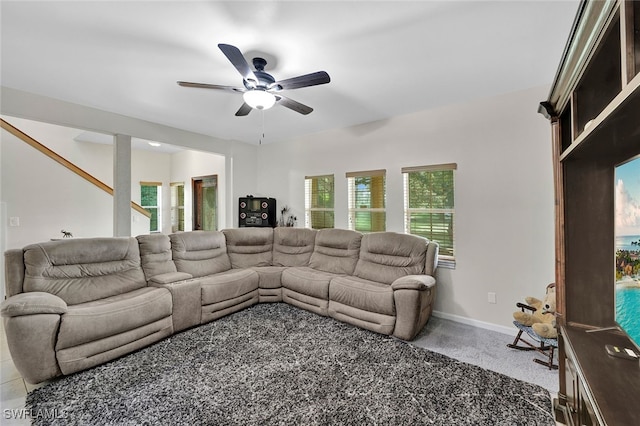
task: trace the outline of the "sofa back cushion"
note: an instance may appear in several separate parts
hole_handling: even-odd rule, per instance
[[[378,232],[364,235],[362,239],[359,258],[354,275],[361,278],[383,283],[390,284],[398,278],[407,275],[416,275],[424,273],[427,247],[429,243],[425,238],[413,235],[390,232]]]
[[[141,265],[138,243],[136,239],[132,238],[93,238],[53,241],[30,245],[24,248],[25,277],[23,286],[25,292],[40,291],[56,295],[70,305],[92,301],[132,291],[146,286],[146,281]]]
[[[171,245],[173,260],[178,271],[188,273],[195,277],[200,277],[226,271],[231,269],[231,264],[226,249],[225,237],[223,233],[219,231],[189,231],[170,235]]]
[[[171,243],[168,235],[156,233],[157,234],[140,235],[136,237],[139,245],[141,260],[141,264],[147,281],[153,277],[161,274],[178,272],[172,258]]]
[[[274,231],[273,266],[293,267],[302,266],[308,266],[312,254],[314,250],[315,241],[317,230],[306,228],[282,227],[276,227]]]
[[[362,236],[362,234],[356,231],[340,229],[322,229],[317,231],[314,248],[313,252],[310,259],[309,266],[314,269],[332,273],[349,275],[353,274],[358,258]]]
[[[222,231],[226,238],[227,252],[231,262],[232,268],[246,268],[256,266],[272,266],[273,237],[273,228],[258,228],[248,227],[246,228],[227,229]]]

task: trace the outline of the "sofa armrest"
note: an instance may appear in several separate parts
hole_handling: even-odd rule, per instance
[[[408,275],[399,278],[394,281],[391,286],[394,291],[399,290],[420,290],[418,291],[429,289],[436,285],[436,279],[428,275]]]
[[[392,286],[396,311],[396,321],[394,329],[393,336],[405,340],[412,340],[424,326],[430,317],[432,312],[436,289],[436,282],[434,278],[428,275],[410,275],[399,278],[393,282]]]
[[[65,301],[56,295],[44,292],[28,292],[15,295],[2,302],[0,306],[0,313],[2,317],[13,317],[26,315],[49,314],[56,314],[60,315],[67,312],[67,305]]]
[[[172,318],[174,333],[201,323],[201,304],[201,279],[191,279],[191,274],[185,273],[176,273],[183,274],[183,279],[174,281],[169,280],[167,283],[154,282],[154,276],[149,282],[150,286],[167,289],[171,293],[172,299]],[[162,277],[174,274],[161,274]],[[173,278],[178,279],[179,277],[174,275]]]
[[[154,285],[160,284],[161,285],[187,280],[193,278],[192,274],[184,272],[170,272],[161,274],[154,276],[149,279],[149,284]]]
[[[44,292],[28,292],[11,296],[0,305],[0,312],[3,319],[8,346],[15,366],[25,380],[30,383],[38,383],[53,378],[62,374],[58,365],[55,350],[60,321],[62,317],[67,311],[67,305],[60,297]]]

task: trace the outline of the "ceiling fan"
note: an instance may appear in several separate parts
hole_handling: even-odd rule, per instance
[[[238,87],[180,81],[176,82],[181,86],[231,91],[243,94],[244,103],[234,115],[239,116],[247,116],[253,108],[262,110],[270,108],[276,103],[304,115],[311,113],[314,109],[282,95],[281,91],[294,89],[329,83],[331,78],[324,70],[288,79],[277,81],[269,74],[264,71],[267,61],[260,57],[253,58],[253,65],[256,71],[253,71],[238,48],[232,45],[224,44],[218,44],[219,48],[243,77],[243,87]]]

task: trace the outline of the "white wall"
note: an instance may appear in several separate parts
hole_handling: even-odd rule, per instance
[[[19,248],[25,245],[62,237],[61,230],[72,232],[75,237],[112,236],[113,220],[112,197],[85,180],[80,179],[72,172],[62,167],[12,135],[2,132],[2,149],[3,201],[7,205],[7,218],[18,218],[20,226],[7,226],[6,231],[7,248]]]
[[[21,217],[21,227],[9,227],[6,232],[10,248],[22,247],[26,244],[61,237],[60,228],[52,234],[53,218],[57,215],[62,216],[65,230],[70,230],[76,237],[109,236],[113,234],[113,201],[111,196],[91,185],[79,185],[81,179],[7,132],[3,132],[5,159],[1,173],[7,182],[19,182],[6,188],[4,201],[9,207],[9,217]],[[188,150],[173,154],[143,150],[133,150],[131,157],[131,189],[132,201],[141,204],[140,181],[158,182],[162,184],[162,218],[161,233],[171,233],[170,210],[170,182],[185,182],[185,220],[190,230],[192,208],[191,177],[217,174],[219,183],[218,202],[220,208],[218,219],[220,228],[227,227],[225,201],[226,194],[225,157],[217,154]],[[83,131],[76,129],[23,119],[4,116],[6,120],[52,150],[111,187],[113,179],[113,146],[73,140]],[[149,219],[132,210],[132,235],[149,233]],[[42,209],[37,209],[30,203],[30,199],[47,201],[46,206],[48,220],[42,220],[37,216]],[[98,214],[77,216],[69,211],[82,212],[96,207]],[[37,165],[36,167],[25,167],[25,163]]]
[[[387,169],[387,230],[403,232],[403,204],[402,167],[457,162],[455,197],[455,238],[457,267],[453,270],[440,268],[438,274],[438,291],[435,308],[443,316],[488,326],[495,325],[512,328],[511,321],[516,302],[528,295],[542,296],[546,285],[554,280],[553,191],[549,122],[536,113],[536,104],[548,94],[547,86],[469,103],[420,112],[360,126],[329,131],[287,142],[261,145],[258,152],[258,192],[277,198],[278,206],[288,204],[298,219],[298,226],[304,226],[304,175],[334,174],[336,185],[336,227],[347,228],[347,191],[345,172],[378,169]],[[497,304],[487,304],[487,292],[497,292]]]
[[[221,199],[221,207],[224,211],[224,223],[219,223],[219,228],[237,226],[237,198],[255,192],[257,177],[256,146],[236,141],[220,139],[113,113],[41,96],[5,87],[0,87],[2,102],[0,106],[0,113],[14,117],[19,117],[27,119],[79,129],[112,134],[122,134],[134,137],[183,147],[203,152],[218,154],[225,157],[226,180],[224,184],[224,204]]]
[[[22,247],[29,244],[62,237],[61,230],[69,231],[76,237],[113,236],[113,197],[109,194],[78,176],[9,133],[3,130],[0,135],[2,158],[2,201],[6,208],[6,217],[1,226],[6,249]],[[80,131],[26,120],[4,117],[11,123],[64,157],[108,185],[113,185],[113,147],[72,141]],[[132,210],[132,234],[149,232],[149,218]],[[19,226],[9,226],[9,220],[12,216],[19,219]],[[146,164],[140,158],[137,163]]]
[[[110,186],[113,186],[113,146],[84,142],[73,141],[84,131],[78,129],[10,116],[2,116],[7,122],[30,136],[66,159],[82,168],[98,179]],[[20,143],[26,146],[25,142]]]

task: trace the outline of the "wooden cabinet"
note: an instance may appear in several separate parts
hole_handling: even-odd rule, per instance
[[[560,379],[559,401],[569,424],[640,424],[640,363],[610,358],[603,346],[614,341],[625,346],[632,346],[627,337],[616,331],[585,332],[589,330],[614,326],[615,237],[614,232],[614,167],[640,152],[640,1],[613,1],[585,1],[581,4],[548,99],[540,104],[539,111],[551,120],[556,204],[556,274],[558,323],[561,327],[559,347]],[[624,384],[609,380],[607,376],[625,378]]]
[[[564,410],[567,424],[580,425],[637,425],[640,420],[640,407],[638,407],[638,392],[640,392],[640,367],[637,361],[632,361],[610,357],[603,348],[607,344],[622,346],[629,344],[626,337],[613,330],[590,330],[583,327],[567,326],[561,329],[564,354]]]

